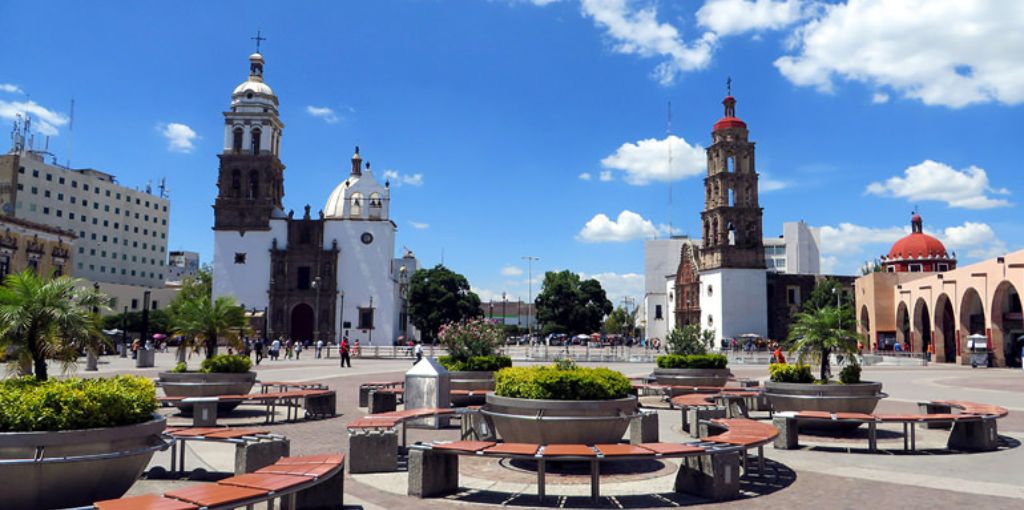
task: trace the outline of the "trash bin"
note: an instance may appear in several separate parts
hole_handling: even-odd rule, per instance
[[[404,405],[406,410],[421,408],[450,408],[450,376],[448,371],[433,358],[425,357],[405,374]],[[438,429],[449,426],[449,416],[416,419],[407,422],[407,426]]]
[[[145,368],[154,367],[155,363],[155,350],[149,349],[141,349],[137,351],[136,364],[136,368]]]

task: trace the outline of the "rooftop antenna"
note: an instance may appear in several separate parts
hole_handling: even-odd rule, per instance
[[[673,158],[672,157],[672,126],[672,107],[670,99],[667,106],[667,118],[666,139],[668,147],[668,222],[669,230],[668,235],[671,239],[673,235],[672,218],[672,183],[671,178]]]
[[[164,198],[164,199],[168,198],[169,194],[169,190],[166,186],[166,179],[162,177],[158,186],[160,198]]]
[[[73,132],[74,118],[74,106],[75,102],[73,97],[70,102],[70,109],[68,131],[68,141],[66,165],[67,169],[71,167],[72,145]]]

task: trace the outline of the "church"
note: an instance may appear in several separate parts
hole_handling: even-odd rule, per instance
[[[368,162],[364,162],[356,146],[349,169],[345,169],[322,209],[314,213],[308,204],[299,215],[283,207],[285,166],[279,158],[284,125],[279,116],[277,96],[264,80],[264,57],[258,52],[249,56],[249,78],[233,89],[230,108],[224,112],[224,141],[217,182],[218,192],[214,206],[213,296],[232,296],[248,310],[263,311],[267,338],[337,342],[344,336],[363,345],[392,345],[399,337],[408,336],[402,295],[418,263],[408,250],[402,258],[394,258],[397,225],[389,216],[391,189],[387,181],[382,185],[375,177]]]

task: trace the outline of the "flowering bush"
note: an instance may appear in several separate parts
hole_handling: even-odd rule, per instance
[[[464,360],[474,357],[495,355],[504,341],[504,336],[501,326],[480,319],[446,324],[440,328],[438,336],[441,344],[445,346],[451,358],[457,360]]]

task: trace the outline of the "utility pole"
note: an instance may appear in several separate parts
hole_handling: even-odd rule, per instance
[[[529,289],[528,302],[528,318],[527,322],[528,328],[528,338],[532,339],[532,313],[531,306],[533,306],[532,289],[532,263],[541,259],[535,256],[523,256],[522,259],[528,261],[528,285]]]

